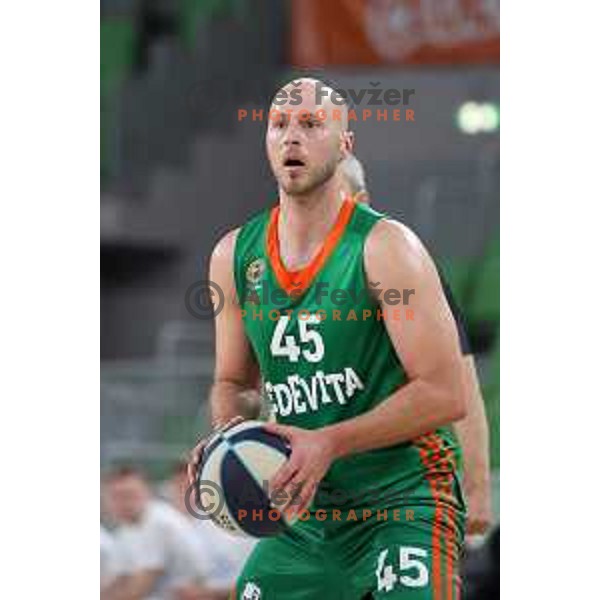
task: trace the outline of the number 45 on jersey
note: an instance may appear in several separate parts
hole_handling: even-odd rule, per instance
[[[321,334],[317,331],[315,326],[320,324],[320,318],[316,315],[311,315],[305,319],[298,319],[299,341],[293,335],[285,334],[290,320],[290,316],[281,316],[276,325],[271,342],[270,349],[273,356],[287,357],[290,362],[298,362],[301,355],[307,361],[313,363],[318,363],[323,359],[325,351],[324,343]]]

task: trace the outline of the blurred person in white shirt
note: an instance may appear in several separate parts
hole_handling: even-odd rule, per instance
[[[214,524],[200,508],[196,505],[194,496],[189,489],[187,474],[187,463],[181,462],[175,466],[172,476],[168,483],[167,492],[174,507],[186,516],[193,528],[195,535],[195,541],[198,545],[203,562],[202,568],[206,576],[206,584],[215,589],[219,589],[227,593],[222,597],[227,598],[246,560],[254,548],[258,540],[248,537],[237,537],[227,533]]]
[[[117,547],[112,533],[101,524],[100,527],[100,580],[101,592],[105,593],[119,573],[119,563]]]
[[[167,503],[153,498],[148,484],[142,472],[132,467],[122,467],[108,474],[106,479],[105,492],[106,507],[111,517],[117,525],[113,533],[114,549],[118,553],[119,561],[116,576],[104,590],[103,599],[112,600],[221,600],[221,597],[203,589],[201,584],[205,574],[202,569],[197,547],[192,541],[189,522]]]

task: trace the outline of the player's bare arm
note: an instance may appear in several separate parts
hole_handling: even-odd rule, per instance
[[[485,409],[473,355],[464,357],[465,370],[468,383],[467,406],[467,416],[454,424],[457,436],[463,450],[464,476],[465,493],[468,505],[467,518],[467,535],[484,534],[492,522],[492,509],[491,505],[489,451],[489,433]]]
[[[223,309],[215,316],[215,338],[216,344],[214,382],[210,392],[211,421],[214,428],[228,427],[241,420],[259,417],[261,405],[259,386],[260,379],[259,370],[243,327],[236,295],[233,264],[234,248],[238,230],[233,230],[225,235],[217,244],[211,256],[210,269],[210,280],[221,288],[225,297]],[[205,440],[201,440],[193,450],[189,466],[188,474],[191,484],[195,479]]]
[[[256,418],[260,411],[260,396],[258,392],[260,378],[259,370],[246,335],[240,314],[235,287],[233,261],[235,242],[238,230],[234,230],[221,239],[213,252],[210,267],[210,279],[223,289],[225,300],[223,308],[215,317],[215,336],[216,340],[214,381],[210,397],[212,423],[213,427],[220,427],[236,416],[247,418]]]
[[[381,289],[413,289],[417,292],[411,298],[414,321],[386,319],[386,328],[399,358],[407,373],[408,383],[368,413],[313,431],[270,424],[270,429],[287,437],[292,444],[292,457],[280,470],[272,482],[273,489],[284,489],[292,493],[302,484],[302,491],[296,507],[298,512],[308,505],[318,484],[334,460],[350,454],[388,446],[407,441],[463,418],[466,413],[466,381],[455,323],[448,306],[433,262],[417,237],[407,228],[393,221],[381,221],[372,230],[365,245],[365,267],[369,282],[378,282]],[[391,263],[397,268],[389,269]]]
[[[489,456],[489,435],[485,409],[474,358],[470,353],[466,355],[463,348],[463,360],[467,381],[467,413],[464,419],[456,422],[454,426],[458,440],[463,450],[463,460],[465,491],[468,508],[466,532],[472,535],[485,533],[492,521]],[[355,155],[349,155],[340,165],[339,169],[343,186],[343,193],[353,196],[356,202],[371,203],[367,192],[364,167]]]

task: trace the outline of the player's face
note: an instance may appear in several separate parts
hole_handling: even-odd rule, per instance
[[[285,192],[291,195],[304,195],[310,193],[332,177],[342,156],[343,140],[343,130],[340,118],[336,120],[331,106],[323,102],[317,103],[314,88],[309,85],[300,87],[301,103],[293,102],[292,95],[286,104],[272,105],[266,137],[267,151],[272,170],[279,184]],[[299,98],[297,88],[295,99]]]
[[[149,495],[146,483],[141,478],[132,476],[120,478],[110,482],[108,490],[107,507],[109,511],[116,521],[120,523],[127,523],[137,521],[145,509],[148,501]]]

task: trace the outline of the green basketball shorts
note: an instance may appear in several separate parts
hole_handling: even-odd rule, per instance
[[[430,472],[411,494],[399,501],[349,509],[323,509],[306,511],[293,526],[279,536],[261,540],[249,558],[236,584],[232,597],[239,600],[362,600],[367,598],[389,600],[459,600],[460,582],[458,567],[464,532],[465,507],[457,477],[454,472]]]

